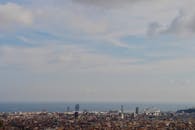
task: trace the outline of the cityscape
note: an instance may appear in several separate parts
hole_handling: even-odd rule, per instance
[[[47,110],[43,110],[39,112],[0,112],[0,130],[195,130],[195,108],[188,109],[184,110],[179,110],[175,112],[162,112],[160,109],[152,107],[153,108],[146,108],[141,112],[139,107],[136,107],[134,112],[125,112],[123,104],[119,110],[110,110],[106,112],[89,111],[85,110],[81,111],[80,109],[80,105],[76,103],[74,112],[70,110],[68,106],[65,112],[48,112]]]

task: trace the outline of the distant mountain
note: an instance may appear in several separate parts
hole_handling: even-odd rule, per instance
[[[178,110],[177,113],[195,113],[195,108],[188,108],[190,109]]]

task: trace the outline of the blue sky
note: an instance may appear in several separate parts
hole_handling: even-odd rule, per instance
[[[193,6],[195,2],[192,0],[185,1],[181,0],[160,0],[156,1],[152,0],[93,0],[42,0],[38,1],[28,0],[1,0],[0,5],[0,102],[40,102],[44,101],[59,102],[69,102],[73,101],[92,102],[105,102],[109,101],[134,102],[192,102],[195,97],[193,93],[195,90],[194,86],[195,70],[195,36],[195,10]]]

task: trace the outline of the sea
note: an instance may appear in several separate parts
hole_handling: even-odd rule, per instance
[[[111,110],[115,111],[116,110],[120,110],[122,104],[125,112],[134,112],[136,108],[137,107],[138,107],[140,112],[144,111],[144,109],[149,108],[155,108],[159,109],[164,112],[174,112],[178,110],[184,109],[193,108],[195,107],[195,103],[144,103],[132,103],[124,102],[126,103],[116,102],[107,102],[99,103],[101,102],[95,103],[87,102],[89,103],[77,102],[66,103],[60,102],[56,103],[52,102],[30,103],[7,103],[3,102],[5,103],[0,103],[0,112],[39,112],[43,111],[54,112],[66,112],[67,110],[72,111],[76,110],[75,109],[75,105],[79,103],[79,107],[80,111],[99,112],[106,112]]]

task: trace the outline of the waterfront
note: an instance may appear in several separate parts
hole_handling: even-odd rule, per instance
[[[139,107],[141,111],[142,110],[146,108],[152,107],[156,107],[158,108],[162,111],[178,111],[176,110],[182,109],[191,108],[195,106],[195,103],[126,103],[128,102],[122,103],[117,102],[115,103],[111,103],[107,102],[109,103],[79,103],[80,105],[81,110],[96,111],[100,112],[103,111],[115,110],[119,110],[121,105],[125,106],[124,107],[124,111],[128,112],[132,112],[134,111],[136,107]],[[0,103],[0,112],[38,112],[44,110],[46,110],[50,112],[65,112],[67,109],[67,107],[70,107],[70,111],[74,111],[74,107],[76,103],[64,103],[60,102],[62,103]]]

